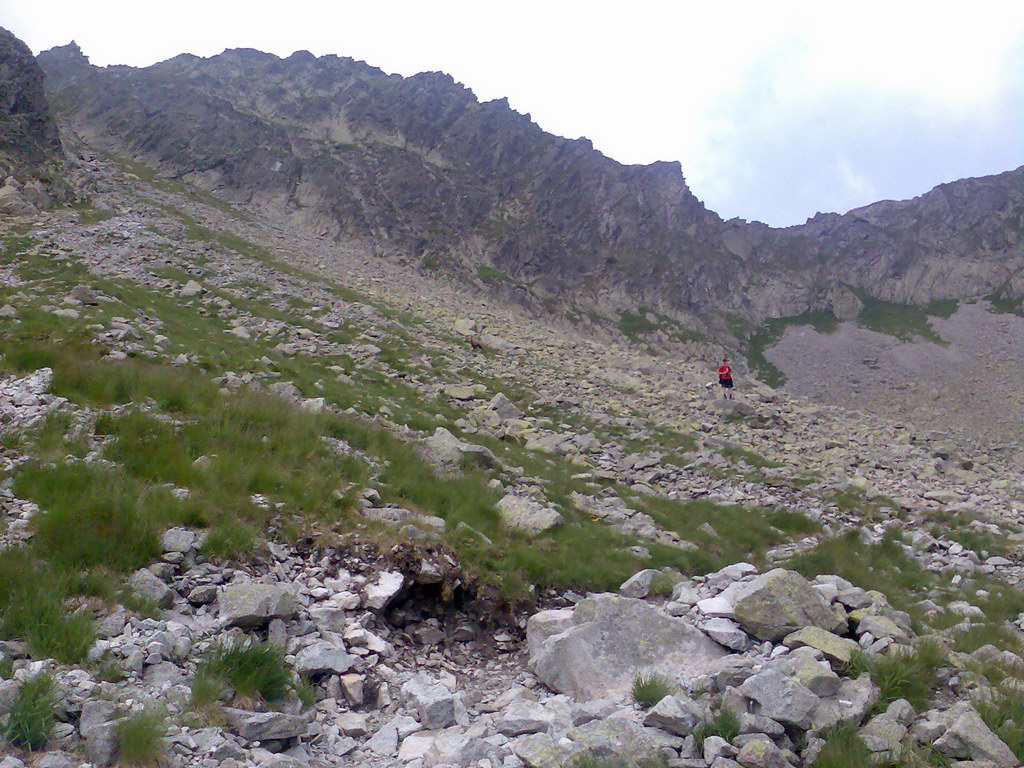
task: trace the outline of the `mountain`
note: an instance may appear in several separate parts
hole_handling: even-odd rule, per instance
[[[166,174],[193,182],[229,199],[286,209],[291,221],[330,239],[362,242],[371,253],[414,257],[425,267],[487,276],[506,296],[541,307],[549,300],[604,314],[650,308],[654,320],[725,336],[741,325],[850,303],[846,286],[881,299],[917,303],[1007,290],[1018,296],[1024,292],[1018,273],[1024,263],[1024,170],[944,185],[912,201],[877,203],[844,215],[820,214],[801,226],[779,229],[740,220],[723,221],[692,195],[676,162],[626,167],[602,155],[585,139],[571,141],[548,134],[502,100],[484,103],[447,75],[427,72],[406,79],[349,59],[298,52],[285,59],[252,50],[230,50],[206,60],[185,54],[147,68],[93,67],[75,45],[40,54],[52,98],[75,130],[110,151],[150,163]]]
[[[0,189],[0,213],[15,214],[30,213],[69,199],[69,190],[62,179],[63,155],[57,126],[51,114],[43,89],[43,73],[30,50],[23,42],[6,29],[0,28],[0,178],[5,182]]]

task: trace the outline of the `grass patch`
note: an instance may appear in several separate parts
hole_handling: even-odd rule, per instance
[[[731,710],[725,708],[721,708],[713,714],[711,718],[698,725],[693,732],[699,750],[703,751],[704,741],[711,736],[717,736],[731,743],[740,734],[740,724],[738,716]]]
[[[935,688],[937,670],[946,663],[946,653],[936,642],[925,640],[910,652],[875,655],[856,652],[850,662],[850,676],[868,673],[880,690],[880,697],[874,711],[883,711],[890,703],[899,699],[906,699],[918,712],[925,708]]]
[[[285,660],[283,650],[273,644],[252,642],[240,642],[214,647],[198,667],[192,691],[192,700],[198,704],[209,704],[221,695],[223,685],[230,686],[236,696],[247,698],[259,698],[268,702],[279,701],[285,697],[293,684],[293,672]]]
[[[140,712],[121,719],[117,725],[119,751],[118,764],[125,766],[152,766],[158,763],[164,752],[164,738],[166,734],[166,719],[162,713],[154,709]]]
[[[859,294],[859,298],[864,302],[864,306],[858,318],[858,324],[873,331],[906,340],[922,339],[943,345],[948,343],[932,329],[928,322],[928,313],[924,308],[914,305],[890,302],[875,298],[865,294]]]
[[[90,617],[83,613],[69,613],[65,600],[75,592],[74,577],[39,561],[25,548],[11,548],[0,553],[0,638],[26,641],[31,653],[38,658],[52,658],[63,663],[78,663],[85,657],[94,639],[93,623]]]
[[[861,768],[874,765],[877,760],[857,733],[857,727],[853,725],[842,725],[830,730],[824,737],[825,743],[814,763],[814,768]]]
[[[888,531],[880,542],[872,544],[866,543],[857,530],[853,530],[836,537],[825,539],[812,550],[796,555],[788,561],[788,566],[810,579],[823,574],[835,574],[862,588],[878,590],[886,596],[892,606],[915,615],[913,604],[923,598],[925,592],[936,584],[936,577],[927,571],[911,556],[904,552],[898,532]]]
[[[636,676],[632,682],[631,693],[632,700],[643,709],[649,709],[654,706],[664,698],[672,693],[673,687],[670,681],[662,676],[654,674],[642,674]]]
[[[678,533],[681,538],[697,544],[699,549],[687,553],[690,559],[685,573],[707,572],[727,564],[748,559],[758,561],[766,548],[789,538],[790,534],[816,532],[821,525],[798,513],[782,510],[750,510],[743,507],[717,504],[701,499],[682,501],[653,496],[642,496],[634,499],[631,506],[648,514],[663,528]]]
[[[35,750],[41,749],[46,745],[55,723],[57,698],[53,680],[48,673],[40,673],[24,682],[17,693],[2,732],[5,740],[12,746]]]
[[[646,315],[647,313],[641,308],[640,314],[625,310],[620,311],[620,317],[616,326],[619,331],[631,339],[634,339],[641,335],[653,332],[659,329],[659,325],[649,320]]]

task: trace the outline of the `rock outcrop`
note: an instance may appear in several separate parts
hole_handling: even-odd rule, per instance
[[[15,215],[31,215],[70,198],[70,192],[63,180],[63,152],[56,124],[52,117],[43,86],[44,74],[28,47],[8,30],[0,28],[0,214]]]

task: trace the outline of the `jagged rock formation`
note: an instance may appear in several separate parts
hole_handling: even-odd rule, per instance
[[[0,214],[26,214],[50,207],[54,202],[68,199],[68,189],[61,179],[62,149],[56,124],[52,118],[43,89],[43,73],[28,47],[10,32],[0,27],[0,182]]]
[[[251,50],[232,50],[206,60],[186,54],[145,69],[91,67],[77,46],[65,46],[40,55],[52,91],[74,128],[92,141],[237,200],[283,207],[292,219],[329,238],[359,239],[377,253],[411,255],[427,266],[494,271],[491,288],[535,306],[554,296],[602,311],[648,306],[688,327],[727,333],[730,313],[751,322],[829,307],[838,287],[847,283],[880,298],[926,303],[932,299],[978,295],[1002,288],[1018,295],[1024,291],[1017,273],[1023,265],[1024,170],[945,185],[912,201],[878,203],[845,215],[821,214],[802,226],[779,230],[739,220],[724,222],[692,195],[676,162],[624,167],[596,151],[585,139],[570,141],[546,133],[502,100],[480,104],[469,90],[439,72],[402,78],[349,59],[298,52],[285,59]]]

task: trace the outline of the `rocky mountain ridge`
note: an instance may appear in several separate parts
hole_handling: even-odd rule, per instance
[[[675,328],[727,337],[741,324],[844,305],[847,286],[881,299],[918,304],[1001,292],[1021,296],[1024,169],[943,185],[912,201],[878,203],[843,215],[821,214],[800,226],[779,230],[739,220],[724,222],[693,197],[676,162],[624,167],[596,152],[586,140],[571,141],[552,136],[502,101],[479,103],[470,91],[439,72],[401,78],[351,60],[299,52],[285,59],[251,50],[234,50],[208,59],[180,56],[145,69],[92,67],[75,46],[41,54],[52,97],[74,129],[111,151],[150,162],[172,177],[187,179],[234,200],[280,207],[291,222],[330,239],[344,238],[375,254],[410,257],[424,266],[486,277],[491,291],[536,308],[555,306],[570,310],[579,320],[645,308]]]

